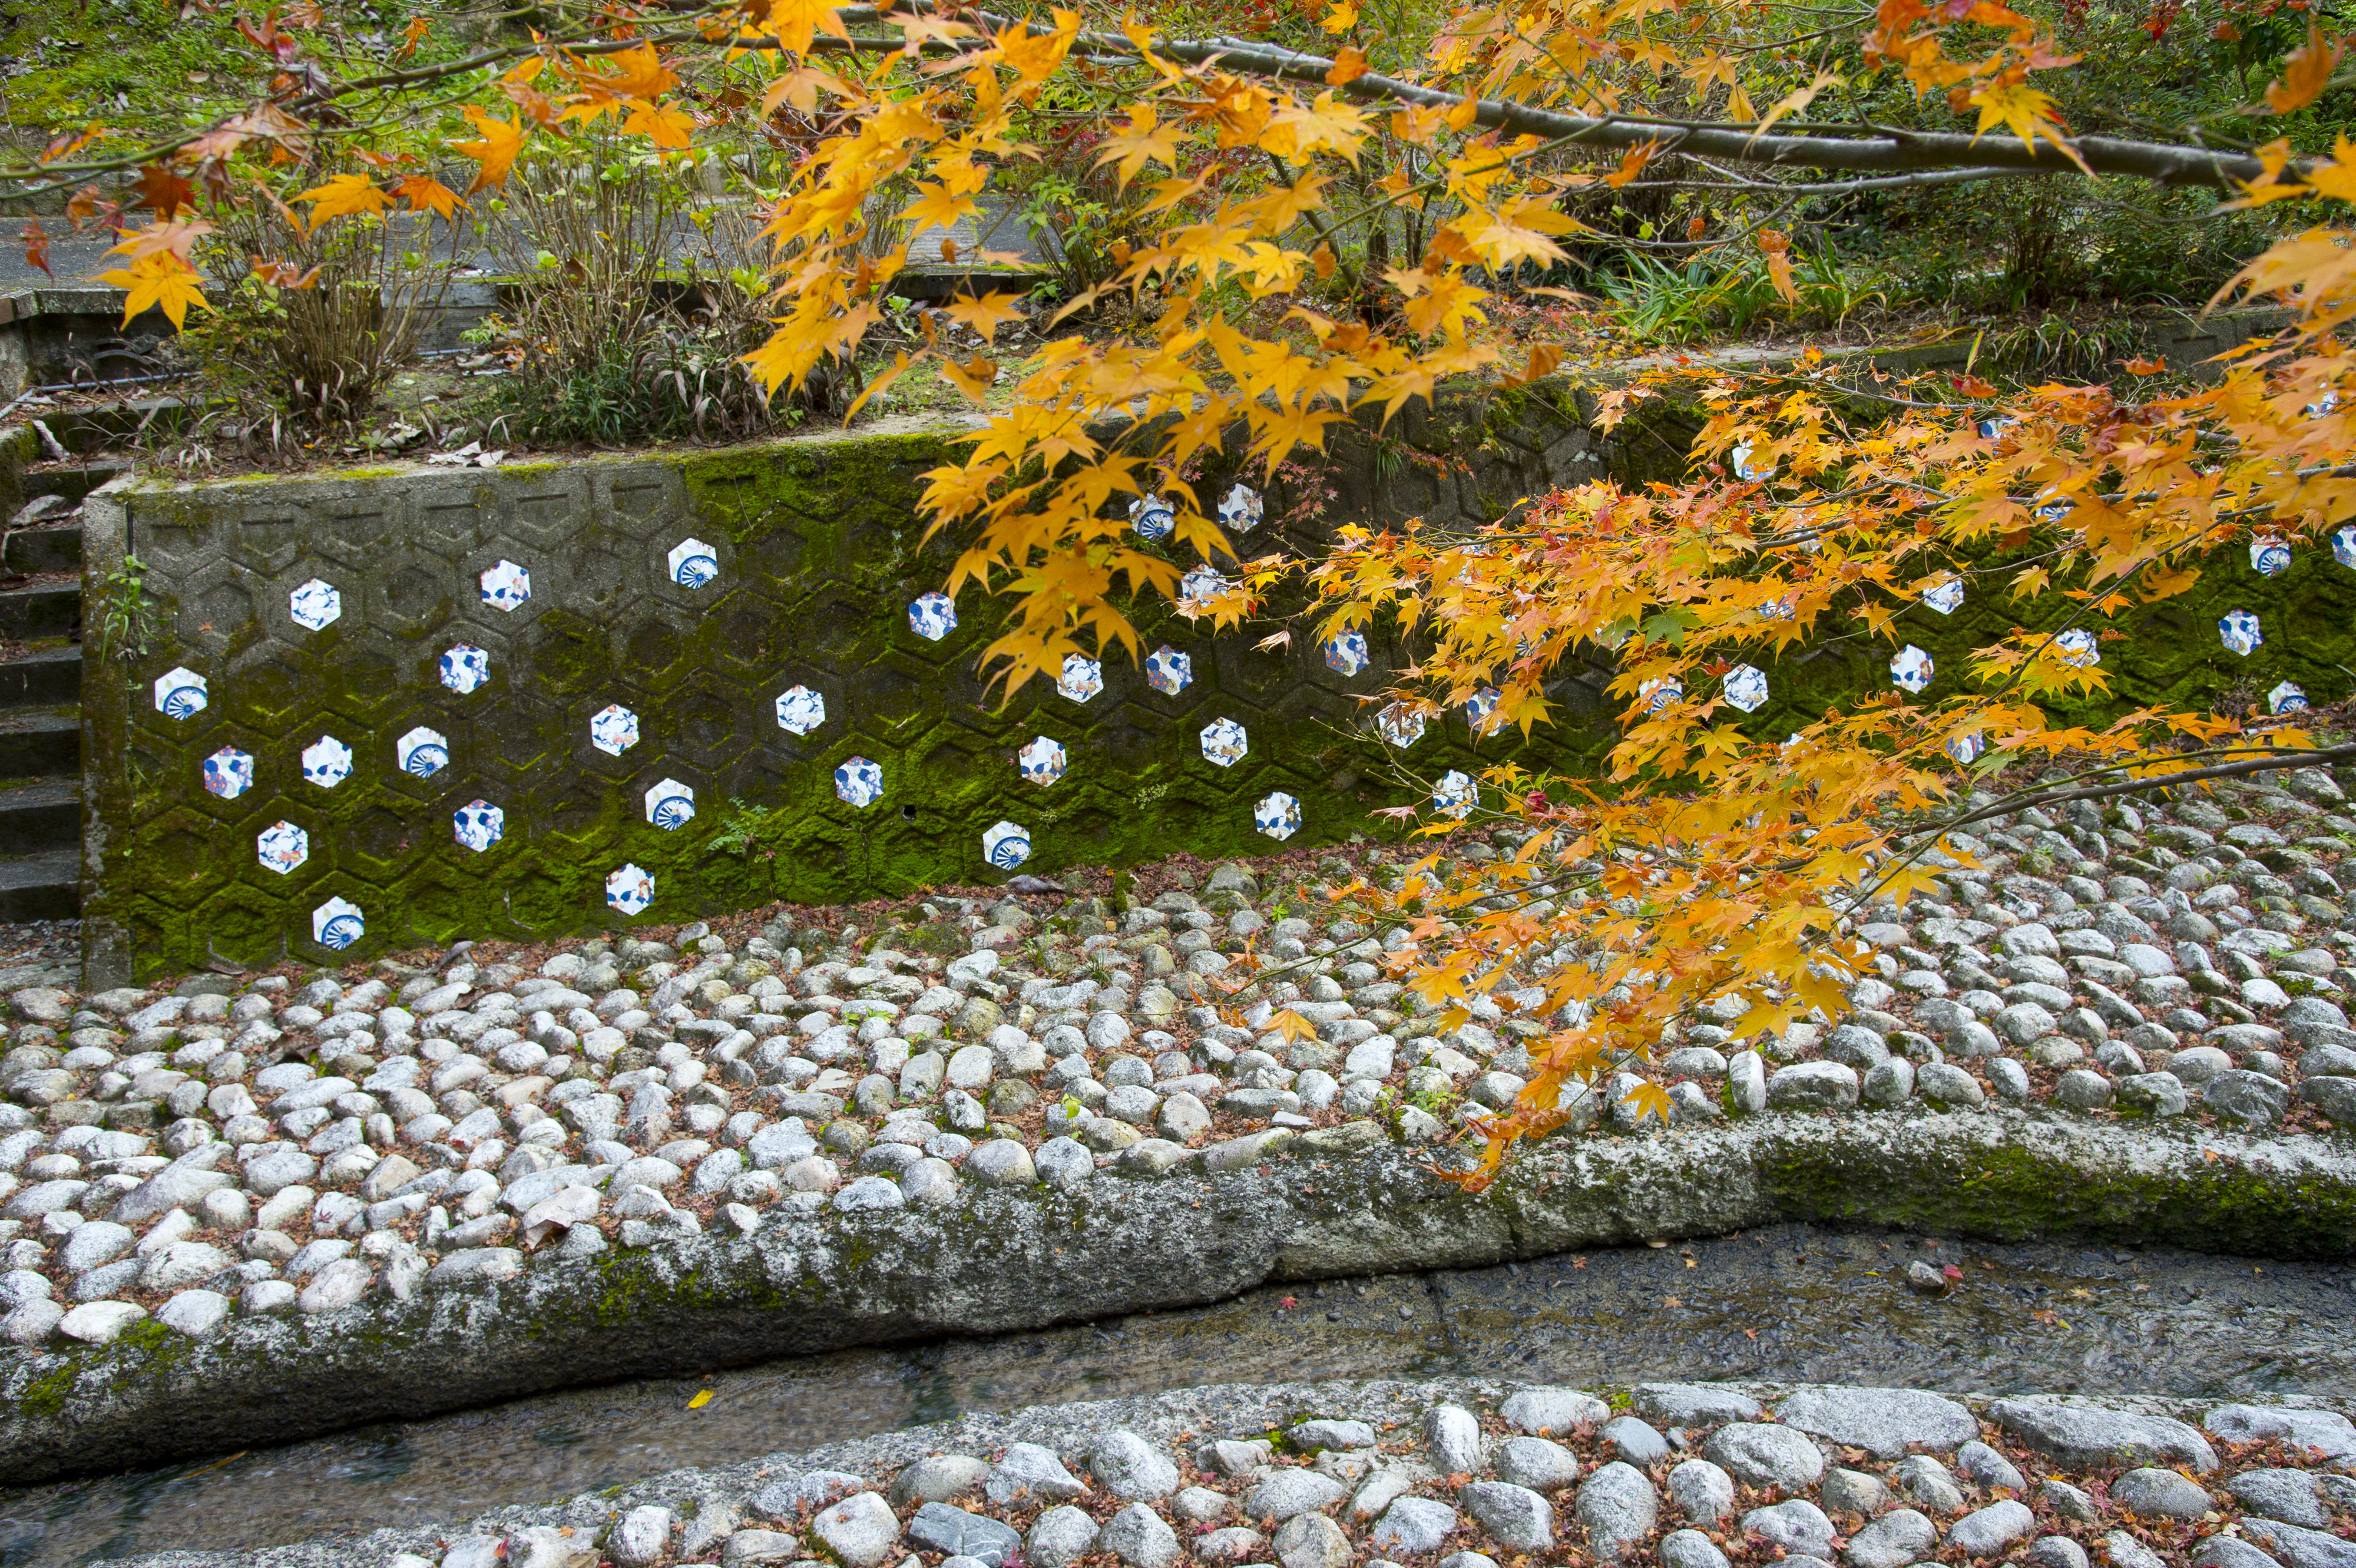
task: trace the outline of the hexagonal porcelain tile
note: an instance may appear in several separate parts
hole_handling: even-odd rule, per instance
[[[1326,640],[1323,650],[1324,661],[1330,669],[1345,677],[1354,676],[1365,669],[1370,661],[1368,645],[1363,633],[1352,631],[1339,634]]]
[[[1763,480],[1773,474],[1775,465],[1771,461],[1752,462],[1753,448],[1749,442],[1735,445],[1730,452],[1730,466],[1739,478],[1747,481]]]
[[[1491,716],[1497,709],[1502,695],[1493,687],[1482,686],[1467,700],[1464,706],[1468,723],[1476,734],[1484,734]]]
[[[471,645],[458,644],[443,652],[438,662],[438,675],[444,685],[460,695],[471,693],[487,682],[489,671],[489,660],[487,651]]]
[[[306,862],[309,851],[307,832],[300,826],[280,820],[257,835],[257,858],[262,866],[282,875],[287,875]]]
[[[224,800],[236,799],[252,786],[254,779],[254,763],[252,756],[233,746],[223,746],[202,762],[202,782],[207,791]]]
[[[1180,595],[1175,607],[1179,613],[1191,618],[1207,612],[1209,602],[1230,589],[1234,585],[1228,578],[1207,565],[1200,565],[1186,573],[1180,583]]]
[[[477,799],[457,809],[454,814],[454,832],[456,842],[477,854],[486,851],[500,841],[504,831],[504,813],[501,808]]]
[[[1927,689],[1934,674],[1934,662],[1929,654],[1915,645],[1908,644],[1892,659],[1890,668],[1893,683],[1911,693],[1919,693]]]
[[[1000,870],[1012,871],[1027,860],[1033,851],[1027,828],[1009,821],[1001,821],[986,831],[982,837],[983,854],[988,864]]]
[[[1086,703],[1103,691],[1103,683],[1100,661],[1077,653],[1066,655],[1055,687],[1060,694],[1075,702]]]
[[[1132,525],[1140,537],[1149,542],[1157,542],[1168,537],[1175,528],[1175,510],[1159,494],[1151,494],[1130,503],[1129,514]]]
[[[879,764],[860,756],[853,756],[846,760],[834,770],[834,787],[838,797],[854,807],[863,808],[874,802],[884,793],[884,775]]]
[[[2089,631],[2075,628],[2060,633],[2054,639],[2054,646],[2058,653],[2072,665],[2083,668],[2097,666],[2102,660],[2096,635]]]
[[[1385,741],[1395,747],[1407,748],[1417,743],[1426,732],[1427,721],[1420,711],[1403,703],[1395,702],[1383,707],[1376,716],[1376,731]]]
[[[1965,586],[1961,577],[1948,576],[1930,586],[1922,594],[1922,603],[1942,616],[1951,615],[1964,604],[1965,597]]]
[[[1249,532],[1264,520],[1264,501],[1260,494],[1241,482],[1237,482],[1218,505],[1219,521],[1231,532]]]
[[[1145,673],[1148,683],[1154,691],[1173,696],[1183,691],[1193,680],[1191,656],[1163,644],[1146,658]]]
[[[605,884],[605,897],[609,906],[626,917],[634,917],[643,912],[651,903],[655,896],[655,881],[652,875],[632,863],[626,863],[607,875]]]
[[[1686,694],[1681,682],[1674,678],[1661,678],[1641,683],[1637,696],[1644,703],[1647,714],[1656,713],[1667,706],[1683,700]]]
[[[289,594],[289,616],[297,624],[307,629],[316,631],[338,619],[341,614],[340,593],[335,586],[322,579],[315,577],[295,587]]]
[[[2218,623],[2221,643],[2227,650],[2245,657],[2254,652],[2264,641],[2259,618],[2253,612],[2243,609],[2235,609],[2222,617]]]
[[[175,667],[154,682],[154,701],[156,711],[177,721],[191,717],[208,706],[209,692],[205,677],[184,667]]]
[[[1301,803],[1294,796],[1282,791],[1275,791],[1258,800],[1254,807],[1254,821],[1257,830],[1267,836],[1281,841],[1290,837],[1300,828],[1301,822]]]
[[[1967,766],[1974,762],[1986,751],[1986,741],[1980,733],[1974,732],[1952,738],[1944,746],[1945,754],[1959,764]]]
[[[2308,709],[2309,702],[2302,687],[2286,680],[2268,693],[2269,711],[2275,714]]]
[[[2000,439],[2006,433],[2018,426],[2019,420],[2009,416],[1995,416],[1980,419],[1976,425],[1976,431],[1982,439],[1993,441]]]
[[[419,778],[429,778],[448,765],[450,759],[446,737],[432,728],[419,726],[402,735],[396,743],[397,766],[402,772]]]
[[[1745,713],[1754,712],[1767,702],[1769,695],[1768,679],[1763,671],[1746,664],[1734,667],[1722,679],[1722,693],[1730,704]]]
[[[1434,808],[1441,813],[1461,820],[1466,817],[1478,803],[1479,794],[1478,785],[1472,778],[1461,771],[1452,769],[1442,775],[1437,782],[1432,798]]]
[[[1067,766],[1067,752],[1061,743],[1043,736],[1035,738],[1018,751],[1018,765],[1022,777],[1028,782],[1044,787],[1052,785],[1064,778]]]
[[[929,640],[940,640],[957,627],[958,619],[954,601],[943,593],[933,591],[920,596],[908,606],[908,621],[913,631]]]
[[[658,829],[669,831],[681,827],[693,819],[695,812],[694,793],[692,788],[674,779],[665,778],[645,790],[644,804],[647,820]]]
[[[779,727],[798,736],[809,735],[826,722],[827,712],[823,694],[806,686],[798,684],[779,693],[774,703],[776,719]]]
[[[2250,547],[2250,558],[2253,568],[2264,575],[2273,577],[2287,571],[2292,564],[2292,552],[2288,542],[2275,535],[2262,535],[2254,540]]]
[[[590,732],[593,746],[605,753],[617,757],[638,743],[640,736],[639,720],[634,712],[618,704],[611,704],[594,714],[590,722]]]
[[[1770,621],[1792,618],[1796,613],[1797,595],[1785,595],[1764,601],[1760,607],[1758,612],[1762,620]]]
[[[2356,570],[2356,524],[2348,524],[2337,529],[2331,536],[2334,555],[2341,565]]]
[[[340,897],[334,897],[316,908],[311,914],[315,939],[321,946],[338,950],[348,948],[360,940],[365,932],[364,916],[359,908]]]
[[[502,559],[478,575],[480,596],[483,602],[501,611],[511,612],[530,599],[531,592],[530,575],[526,567],[510,560]]]
[[[667,555],[670,579],[680,586],[692,590],[703,586],[718,575],[719,566],[713,546],[691,536],[673,547]]]
[[[349,776],[353,764],[353,753],[351,748],[332,736],[323,736],[301,753],[302,771],[305,780],[319,787],[332,789]]]
[[[1230,767],[1248,754],[1248,745],[1246,727],[1230,718],[1222,716],[1204,727],[1200,733],[1200,743],[1205,758],[1222,768]]]

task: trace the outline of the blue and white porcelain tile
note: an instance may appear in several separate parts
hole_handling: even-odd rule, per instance
[[[1432,799],[1435,809],[1442,814],[1460,820],[1466,818],[1478,803],[1479,789],[1476,781],[1461,770],[1450,769],[1437,781]]]
[[[307,630],[316,631],[338,619],[342,612],[339,590],[327,581],[315,577],[291,590],[289,596],[290,618]]]
[[[521,564],[504,558],[479,574],[478,584],[481,600],[486,604],[503,612],[512,612],[530,599],[531,593],[530,572]]]
[[[224,746],[204,759],[201,768],[202,782],[208,792],[224,800],[235,800],[252,787],[254,781],[254,760],[251,755],[234,746]]]
[[[2310,704],[2303,688],[2294,682],[2284,681],[2268,693],[2269,712],[2276,714],[2309,709]]]
[[[1960,576],[1950,575],[1926,588],[1922,596],[1922,603],[1942,616],[1951,615],[1964,604],[1965,599],[1965,585]]]
[[[1392,746],[1403,749],[1413,746],[1426,732],[1427,721],[1420,710],[1400,702],[1394,702],[1384,706],[1376,715],[1376,727],[1382,739]]]
[[[1246,727],[1230,718],[1222,716],[1204,727],[1200,733],[1200,744],[1203,754],[1207,760],[1221,768],[1230,767],[1248,754],[1248,744]]]
[[[1370,661],[1370,654],[1366,639],[1361,632],[1348,631],[1328,638],[1323,647],[1323,660],[1329,669],[1346,678],[1355,675],[1366,668]]]
[[[1054,785],[1065,776],[1067,767],[1067,754],[1065,746],[1052,738],[1044,736],[1035,737],[1018,751],[1017,759],[1021,775],[1027,782],[1043,787]]]
[[[828,714],[823,694],[803,685],[797,684],[779,693],[775,700],[775,715],[778,727],[798,736],[807,736],[824,724]]]
[[[1935,673],[1935,665],[1931,654],[1911,643],[1904,646],[1891,660],[1890,670],[1893,683],[1906,692],[1919,694],[1928,688]]]
[[[698,589],[712,581],[719,574],[719,566],[714,547],[691,535],[669,551],[667,559],[669,579],[679,586],[691,590]]]
[[[2097,638],[2094,633],[2083,629],[2073,628],[2058,634],[2054,639],[2054,647],[2063,660],[2075,667],[2091,668],[2100,665],[2101,655]]]
[[[1001,871],[1012,871],[1025,862],[1032,853],[1031,838],[1026,828],[1009,821],[1000,821],[982,834],[983,855],[988,864]]]
[[[655,897],[656,885],[652,875],[633,863],[626,863],[608,875],[604,885],[608,905],[626,917],[635,917],[649,907]]]
[[[1947,756],[1961,765],[1967,766],[1974,762],[1986,751],[1986,741],[1978,731],[1951,738],[1944,748]]]
[[[856,808],[863,808],[873,803],[884,793],[884,784],[883,770],[877,763],[862,756],[852,756],[834,770],[834,789],[839,798]]]
[[[1069,700],[1085,703],[1102,692],[1104,686],[1100,661],[1078,653],[1066,655],[1055,687],[1059,693]]]
[[[1155,691],[1167,695],[1176,695],[1193,681],[1192,657],[1165,644],[1156,649],[1145,660],[1145,673],[1148,683]]]
[[[353,768],[354,753],[350,747],[334,736],[324,735],[301,752],[302,773],[306,781],[322,788],[332,789],[348,778]]]
[[[696,815],[693,788],[674,779],[665,778],[648,789],[643,795],[647,821],[659,829],[670,832],[683,826]]]
[[[639,718],[633,711],[618,704],[610,704],[592,716],[589,724],[593,747],[609,755],[618,757],[639,742],[641,734]]]
[[[1141,538],[1149,542],[1158,542],[1170,536],[1175,526],[1175,511],[1163,498],[1152,493],[1130,503],[1129,514],[1131,524]]]
[[[430,727],[419,726],[402,735],[396,743],[396,764],[402,773],[420,778],[430,778],[448,765],[450,758],[446,736]]]
[[[1745,713],[1755,712],[1769,700],[1769,681],[1764,672],[1755,667],[1744,664],[1735,666],[1722,678],[1722,694],[1729,704]]]
[[[1463,704],[1468,723],[1477,736],[1486,734],[1491,716],[1497,710],[1502,694],[1494,687],[1482,686]]]
[[[1259,525],[1264,516],[1264,500],[1260,493],[1237,481],[1218,504],[1219,521],[1227,532],[1237,533],[1249,532]]]
[[[359,908],[340,897],[334,897],[316,908],[311,914],[315,940],[324,947],[337,950],[348,950],[365,935],[365,920]]]
[[[933,590],[919,596],[908,606],[908,621],[913,631],[929,640],[939,641],[956,628],[958,619],[955,603],[947,595]]]
[[[1673,677],[1663,677],[1640,683],[1638,697],[1644,703],[1646,714],[1655,714],[1684,699],[1686,693],[1681,682]]]
[[[185,720],[204,710],[209,703],[209,687],[204,676],[184,667],[176,667],[155,680],[153,690],[155,709],[168,718]]]
[[[1301,822],[1301,802],[1293,796],[1284,791],[1273,791],[1257,802],[1254,809],[1254,823],[1258,831],[1267,836],[1280,841],[1287,839],[1297,832]]]
[[[2287,541],[2278,536],[2268,534],[2256,537],[2250,545],[2250,558],[2253,568],[2266,577],[2276,576],[2287,571],[2292,564],[2292,550]]]
[[[479,648],[461,643],[453,646],[441,655],[438,663],[438,676],[444,685],[457,694],[464,695],[473,693],[486,683],[489,678],[490,666],[488,652]]]
[[[2221,643],[2226,650],[2245,657],[2265,642],[2258,616],[2245,609],[2235,609],[2222,617],[2218,623]]]
[[[289,822],[281,821],[260,832],[256,840],[257,859],[263,867],[283,875],[290,874],[306,862],[309,854],[309,841],[306,830]]]
[[[477,853],[485,852],[501,840],[504,831],[504,813],[501,808],[478,799],[466,803],[454,812],[454,835],[458,843]]]

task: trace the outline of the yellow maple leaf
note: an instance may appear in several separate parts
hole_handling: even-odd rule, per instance
[[[1118,181],[1124,188],[1151,160],[1175,168],[1179,145],[1176,126],[1160,126],[1158,113],[1151,103],[1136,103],[1130,107],[1129,128],[1106,134],[1102,143],[1103,150],[1095,161],[1098,167],[1118,159]]]
[[[997,292],[977,298],[966,296],[957,298],[944,307],[944,313],[983,337],[986,341],[993,339],[996,326],[1022,318],[1022,313],[1018,307],[1023,296],[1005,292]]]
[[[99,274],[102,280],[127,290],[123,325],[149,307],[161,308],[177,330],[182,328],[187,309],[192,306],[209,308],[199,276],[192,265],[168,251],[158,251],[138,257],[128,268],[119,268]]]
[[[453,149],[477,162],[479,171],[467,194],[487,188],[496,188],[505,182],[528,134],[521,123],[496,120],[480,109],[469,105],[463,113],[481,134],[481,140],[452,143]]]
[[[809,54],[815,33],[820,30],[847,41],[850,34],[835,8],[818,0],[772,0],[767,22],[771,32],[786,48],[799,56]]]
[[[644,102],[633,102],[623,127],[626,132],[648,135],[658,149],[672,151],[682,150],[691,146],[695,122],[691,113],[675,105],[658,106]]]
[[[2000,125],[2019,135],[2032,152],[2040,135],[2084,168],[2084,163],[2067,138],[2066,129],[2053,112],[2054,100],[2023,81],[1993,81],[1970,95],[1967,102],[1979,111],[1975,138]]]
[[[2323,92],[2347,45],[2345,41],[2327,39],[2319,26],[2312,24],[2306,43],[2285,57],[2283,80],[2265,88],[2265,103],[2276,114],[2287,114],[2314,102]]]
[[[412,210],[431,210],[446,221],[455,222],[455,210],[469,207],[458,195],[429,175],[410,175],[402,178],[396,188],[396,194],[405,200]]]
[[[1337,36],[1347,32],[1356,26],[1359,12],[1352,0],[1335,0],[1321,24],[1325,32]]]
[[[335,177],[323,184],[295,196],[293,201],[312,203],[308,224],[314,233],[326,222],[341,215],[374,215],[391,209],[393,198],[363,175],[352,173]]]

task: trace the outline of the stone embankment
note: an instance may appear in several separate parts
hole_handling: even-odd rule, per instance
[[[1537,1561],[1720,1568],[1780,1562],[1786,1568],[1881,1568],[2003,1562],[2052,1568],[2340,1568],[2356,1558],[2356,1425],[2313,1404],[1955,1397],[1897,1389],[1649,1384],[1606,1398],[1574,1389],[1468,1383],[1237,1386],[980,1418],[710,1471],[687,1471],[544,1509],[512,1509],[448,1530],[412,1530],[243,1553],[170,1553],[137,1560],[143,1568],[653,1568],[677,1562],[809,1568],[1481,1568]]]
[[[1119,911],[1098,900],[937,901],[864,940],[808,910],[732,939],[694,927],[672,936],[308,978],[200,976],[168,992],[23,990],[0,1076],[0,1475],[17,1479],[294,1436],[373,1416],[420,1414],[558,1384],[947,1331],[992,1331],[1214,1298],[1271,1279],[1490,1262],[1586,1245],[1827,1216],[2020,1235],[2074,1230],[2263,1253],[2340,1254],[2356,1238],[2356,1155],[2330,1127],[2356,1115],[2356,1036],[2337,999],[2356,983],[2356,926],[2335,869],[2356,836],[2337,784],[2319,771],[2158,807],[2024,813],[1959,841],[1940,897],[1869,910],[1857,933],[1879,951],[1846,1016],[1752,1037],[1729,997],[1642,1070],[1672,1088],[1673,1126],[1636,1127],[1613,1094],[1476,1199],[1434,1178],[1427,1145],[1521,1090],[1547,970],[1576,954],[1541,951],[1463,1026],[1445,1030],[1383,965],[1410,937],[1333,915],[1322,886],[1402,875],[1387,851],[1213,872],[1151,868]],[[1224,1011],[1215,982],[1248,950],[1282,966]],[[1278,1006],[1315,1025],[1306,1040],[1268,1027]]]

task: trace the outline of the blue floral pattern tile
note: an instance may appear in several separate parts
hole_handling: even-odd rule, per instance
[[[1420,711],[1402,702],[1394,702],[1383,707],[1376,715],[1376,729],[1381,737],[1392,746],[1404,749],[1414,746],[1425,733],[1428,723]]]
[[[336,950],[348,949],[365,935],[365,920],[360,908],[339,897],[333,897],[313,910],[312,920],[315,940],[323,947]]]
[[[1329,669],[1344,677],[1353,677],[1366,668],[1371,660],[1367,640],[1361,632],[1350,631],[1335,635],[1325,641],[1323,648],[1323,660]]]
[[[1901,689],[1918,694],[1926,690],[1933,678],[1935,667],[1932,655],[1910,642],[1892,659],[1890,668],[1892,682]]]
[[[396,762],[401,772],[420,778],[430,778],[448,765],[450,757],[447,740],[440,732],[420,725],[402,735],[396,743]]]
[[[691,535],[669,551],[667,560],[670,580],[681,587],[694,591],[712,582],[720,573],[714,547]]]
[[[1467,721],[1476,736],[1487,734],[1491,717],[1497,711],[1501,699],[1499,692],[1494,687],[1482,686],[1464,703]]]
[[[1638,697],[1644,703],[1646,714],[1656,714],[1665,708],[1684,700],[1685,691],[1680,681],[1673,677],[1663,677],[1640,683]]]
[[[1755,712],[1769,700],[1769,683],[1766,674],[1755,667],[1745,664],[1733,667],[1722,679],[1722,694],[1729,704],[1745,713]]]
[[[1299,830],[1301,823],[1301,803],[1294,796],[1283,791],[1274,791],[1257,802],[1254,809],[1254,825],[1260,833],[1280,841],[1287,839]]]
[[[1027,829],[1012,822],[1001,820],[985,832],[982,837],[983,855],[988,864],[1001,871],[1012,871],[1025,862],[1032,853],[1032,843]]]
[[[1017,760],[1022,777],[1028,782],[1044,787],[1053,785],[1064,777],[1067,767],[1067,755],[1064,745],[1044,736],[1036,737],[1019,750]]]
[[[454,811],[454,832],[456,842],[465,847],[477,853],[485,852],[501,840],[504,831],[504,813],[501,808],[477,798]]]
[[[883,771],[878,764],[861,756],[853,756],[838,767],[834,773],[834,789],[839,798],[856,808],[863,808],[873,803],[883,794],[884,786]]]
[[[2302,688],[2295,682],[2285,681],[2271,690],[2268,694],[2269,712],[2277,715],[2286,713],[2309,709],[2309,702]]]
[[[1145,664],[1146,680],[1152,690],[1167,695],[1176,695],[1193,681],[1192,656],[1163,644],[1146,658]]]
[[[332,789],[346,779],[352,771],[354,756],[352,749],[333,736],[324,736],[302,751],[301,759],[303,776],[306,781],[322,788]]]
[[[459,695],[470,694],[489,680],[489,657],[487,651],[479,648],[461,643],[452,647],[441,655],[438,663],[439,679],[444,686]]]
[[[305,829],[289,822],[281,821],[271,825],[256,836],[257,859],[263,867],[283,875],[290,874],[307,861],[309,851],[308,834]]]
[[[665,778],[648,789],[643,796],[646,819],[656,828],[666,831],[676,830],[692,820],[695,814],[694,793],[692,788],[674,779]]]
[[[919,596],[908,606],[908,618],[911,628],[918,635],[929,640],[938,641],[957,628],[958,621],[955,602],[943,593],[932,591]]]
[[[1259,525],[1264,516],[1264,500],[1259,493],[1241,482],[1237,482],[1219,503],[1218,513],[1221,525],[1229,532],[1237,533],[1249,532]]]
[[[298,625],[310,631],[320,630],[341,617],[340,592],[331,584],[315,577],[295,587],[289,594],[289,617]]]
[[[633,863],[626,863],[608,875],[604,885],[608,905],[626,918],[633,918],[646,910],[654,900],[656,886],[653,875]]]
[[[1066,655],[1056,687],[1059,693],[1069,700],[1085,703],[1103,691],[1101,661],[1078,653]]]
[[[154,682],[154,701],[156,711],[172,719],[185,720],[204,710],[209,703],[209,689],[205,677],[184,667],[176,667]]]
[[[1765,461],[1754,463],[1752,459],[1753,448],[1750,442],[1736,444],[1730,452],[1730,463],[1738,478],[1746,481],[1758,481],[1767,479],[1774,471],[1774,463]]]
[[[798,736],[806,736],[823,725],[828,714],[823,694],[806,686],[798,684],[779,693],[775,701],[775,714],[778,727]]]
[[[638,743],[641,736],[639,719],[634,712],[618,704],[610,704],[592,716],[590,723],[592,746],[602,752],[617,757]]]
[[[1201,748],[1205,758],[1218,767],[1226,768],[1242,759],[1248,751],[1248,735],[1244,726],[1233,719],[1222,716],[1202,729],[1200,736]]]
[[[2101,657],[2098,640],[2093,632],[2073,628],[2058,634],[2054,639],[2054,647],[2063,660],[2073,666],[2081,668],[2092,668],[2100,664]]]
[[[1944,748],[1947,756],[1960,765],[1968,766],[1974,762],[1986,751],[1986,741],[1978,731],[1950,738]]]
[[[2218,623],[2221,643],[2226,650],[2245,657],[2253,653],[2264,641],[2258,615],[2244,609],[2235,609],[2222,617]]]
[[[1208,613],[1210,602],[1236,586],[1230,579],[1207,565],[1198,565],[1182,577],[1179,596],[1175,607],[1179,613],[1192,618]]]
[[[2292,564],[2292,552],[2288,542],[2278,536],[2267,534],[2255,538],[2250,545],[2250,557],[2252,567],[2265,576],[2273,577],[2286,572]]]
[[[1460,770],[1450,769],[1437,781],[1432,797],[1434,808],[1440,813],[1461,821],[1467,817],[1479,802],[1479,789],[1475,780]]]
[[[526,567],[512,561],[502,559],[478,575],[478,585],[482,602],[504,612],[512,612],[530,599],[531,593],[530,574]]]
[[[1949,616],[1963,606],[1965,599],[1965,585],[1960,576],[1949,575],[1935,583],[1922,594],[1922,603],[1941,616]]]
[[[1149,542],[1158,542],[1170,536],[1175,526],[1175,511],[1163,498],[1157,494],[1149,494],[1130,504],[1129,514],[1131,524],[1141,538]]]
[[[207,791],[224,800],[235,800],[254,783],[254,761],[251,755],[234,746],[224,746],[205,759],[202,765],[202,782]]]
[[[2346,524],[2336,530],[2331,536],[2334,555],[2341,565],[2356,570],[2356,524]]]

